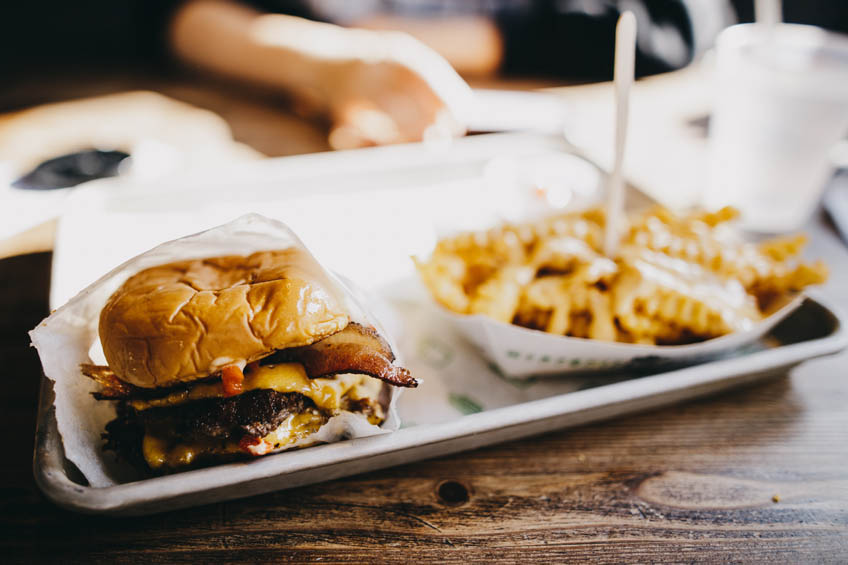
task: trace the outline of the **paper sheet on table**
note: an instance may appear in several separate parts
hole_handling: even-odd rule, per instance
[[[293,158],[265,162],[266,173],[214,179],[179,179],[119,187],[104,181],[80,189],[68,200],[66,213],[59,224],[50,293],[51,309],[63,304],[102,273],[160,242],[231,220],[242,213],[259,212],[289,225],[325,267],[348,277],[365,290],[393,289],[394,283],[415,273],[410,256],[428,253],[438,237],[458,230],[478,230],[505,221],[516,221],[537,214],[550,213],[549,204],[540,201],[537,188],[543,185],[556,205],[586,205],[597,198],[601,177],[595,166],[557,149],[532,149],[532,155],[519,154],[533,145],[521,137],[513,154],[492,159],[462,178],[432,181],[417,167],[411,175],[404,170],[386,180],[373,173],[327,176],[327,169],[343,169],[344,160],[371,162],[375,168],[391,166],[381,155],[403,154],[404,147],[371,149],[323,157],[334,163],[333,167],[322,167],[318,155]],[[486,136],[479,136],[462,145],[472,147]]]
[[[95,382],[84,377],[78,368],[81,363],[103,363],[103,359],[94,359],[99,341],[97,330],[100,310],[114,291],[131,275],[145,268],[177,260],[231,254],[246,255],[256,251],[304,245],[285,224],[252,214],[210,230],[162,244],[122,264],[82,291],[37,326],[30,334],[41,360],[45,375],[54,382],[56,420],[62,439],[66,457],[78,467],[92,486],[105,487],[127,479],[127,469],[103,452],[101,435],[107,422],[115,417],[114,403],[97,401],[91,395],[98,387]],[[380,427],[369,424],[363,415],[344,414],[333,418],[314,434],[285,449],[315,441],[332,441],[342,438],[362,437],[393,431],[400,426],[394,406],[398,395],[393,386],[387,421]],[[361,296],[330,274],[332,282],[352,319],[376,326],[381,335],[389,336],[361,302]]]

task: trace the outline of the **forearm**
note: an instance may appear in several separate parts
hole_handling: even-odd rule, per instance
[[[383,42],[374,40],[374,32],[346,29],[336,26],[284,15],[262,14],[248,7],[226,0],[192,0],[184,5],[174,17],[170,31],[170,43],[176,55],[189,64],[227,76],[283,89],[323,107],[330,106],[334,88],[359,61],[380,59],[386,55]]]
[[[472,100],[471,91],[446,60],[434,51],[405,33],[344,28],[288,16],[262,14],[229,0],[190,0],[175,15],[170,31],[172,49],[185,62],[229,77],[266,85],[287,91],[330,117],[335,131],[355,132],[359,144],[379,144],[421,140],[426,132],[444,130],[455,136],[464,132],[462,124]]]
[[[472,76],[483,76],[497,72],[503,58],[503,39],[495,21],[484,15],[463,15],[439,17],[423,17],[414,19],[407,17],[384,14],[353,22],[355,26],[373,30],[396,30],[406,32],[430,47],[445,58],[460,74]]]

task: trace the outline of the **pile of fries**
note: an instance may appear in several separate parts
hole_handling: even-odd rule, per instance
[[[660,206],[629,216],[617,257],[609,258],[602,255],[605,215],[601,208],[558,215],[535,223],[506,225],[484,232],[467,233],[440,241],[429,260],[416,262],[420,275],[438,303],[459,314],[482,314],[499,321],[566,336],[632,343],[666,345],[692,343],[750,328],[805,287],[826,281],[827,267],[821,262],[809,264],[795,260],[807,240],[803,235],[776,239],[758,244],[743,242],[728,223],[738,215],[732,208],[678,216]]]

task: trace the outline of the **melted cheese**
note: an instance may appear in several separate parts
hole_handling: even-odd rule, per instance
[[[202,455],[224,455],[244,452],[237,443],[229,440],[216,440],[198,441],[172,444],[169,440],[148,433],[144,436],[142,444],[142,453],[150,469],[170,468],[175,469],[189,465]],[[273,450],[282,449],[315,432],[329,419],[315,410],[291,415],[276,429],[262,439]]]
[[[275,430],[263,438],[263,441],[270,445],[271,449],[276,450],[291,444],[317,431],[328,420],[315,411],[309,411],[302,413],[293,415],[289,417]]]
[[[331,377],[310,379],[301,365],[297,363],[285,363],[275,365],[261,366],[245,374],[245,378],[242,387],[243,392],[261,389],[268,389],[283,393],[299,393],[311,399],[317,407],[330,411],[337,411],[340,407],[342,398],[347,394],[354,400],[365,398],[377,398],[382,382],[367,375],[344,374]],[[139,411],[157,407],[168,407],[200,399],[225,397],[221,382],[199,384],[187,390],[176,392],[162,398],[154,399],[138,399],[129,401],[129,405]]]
[[[244,376],[243,391],[269,389],[284,393],[298,393],[310,398],[321,411],[313,409],[289,416],[278,428],[263,438],[273,450],[281,449],[317,431],[328,419],[328,415],[340,412],[343,408],[343,400],[370,400],[376,405],[382,386],[382,381],[366,375],[342,374],[327,378],[309,379],[301,365],[296,363],[260,366]],[[172,440],[147,433],[142,441],[142,454],[151,469],[186,467],[202,455],[224,455],[244,452],[238,443],[230,440],[207,440],[176,443]],[[173,393],[163,398],[147,400],[133,400],[128,403],[138,411],[150,408],[173,406],[199,399],[225,397],[222,384],[217,382],[196,385],[188,390]],[[377,412],[368,414],[368,421],[378,426],[383,420],[382,409]]]

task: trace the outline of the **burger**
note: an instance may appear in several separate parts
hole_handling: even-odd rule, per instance
[[[116,402],[117,417],[105,426],[105,447],[121,458],[157,474],[314,444],[313,435],[332,418],[346,413],[357,414],[376,426],[385,422],[393,387],[415,387],[418,383],[407,370],[397,365],[391,347],[376,329],[361,319],[354,320],[344,298],[314,259],[300,248],[293,248],[174,262],[142,270],[125,281],[110,297],[100,313],[98,331],[107,365],[82,364],[82,373],[100,383],[95,399]]]

